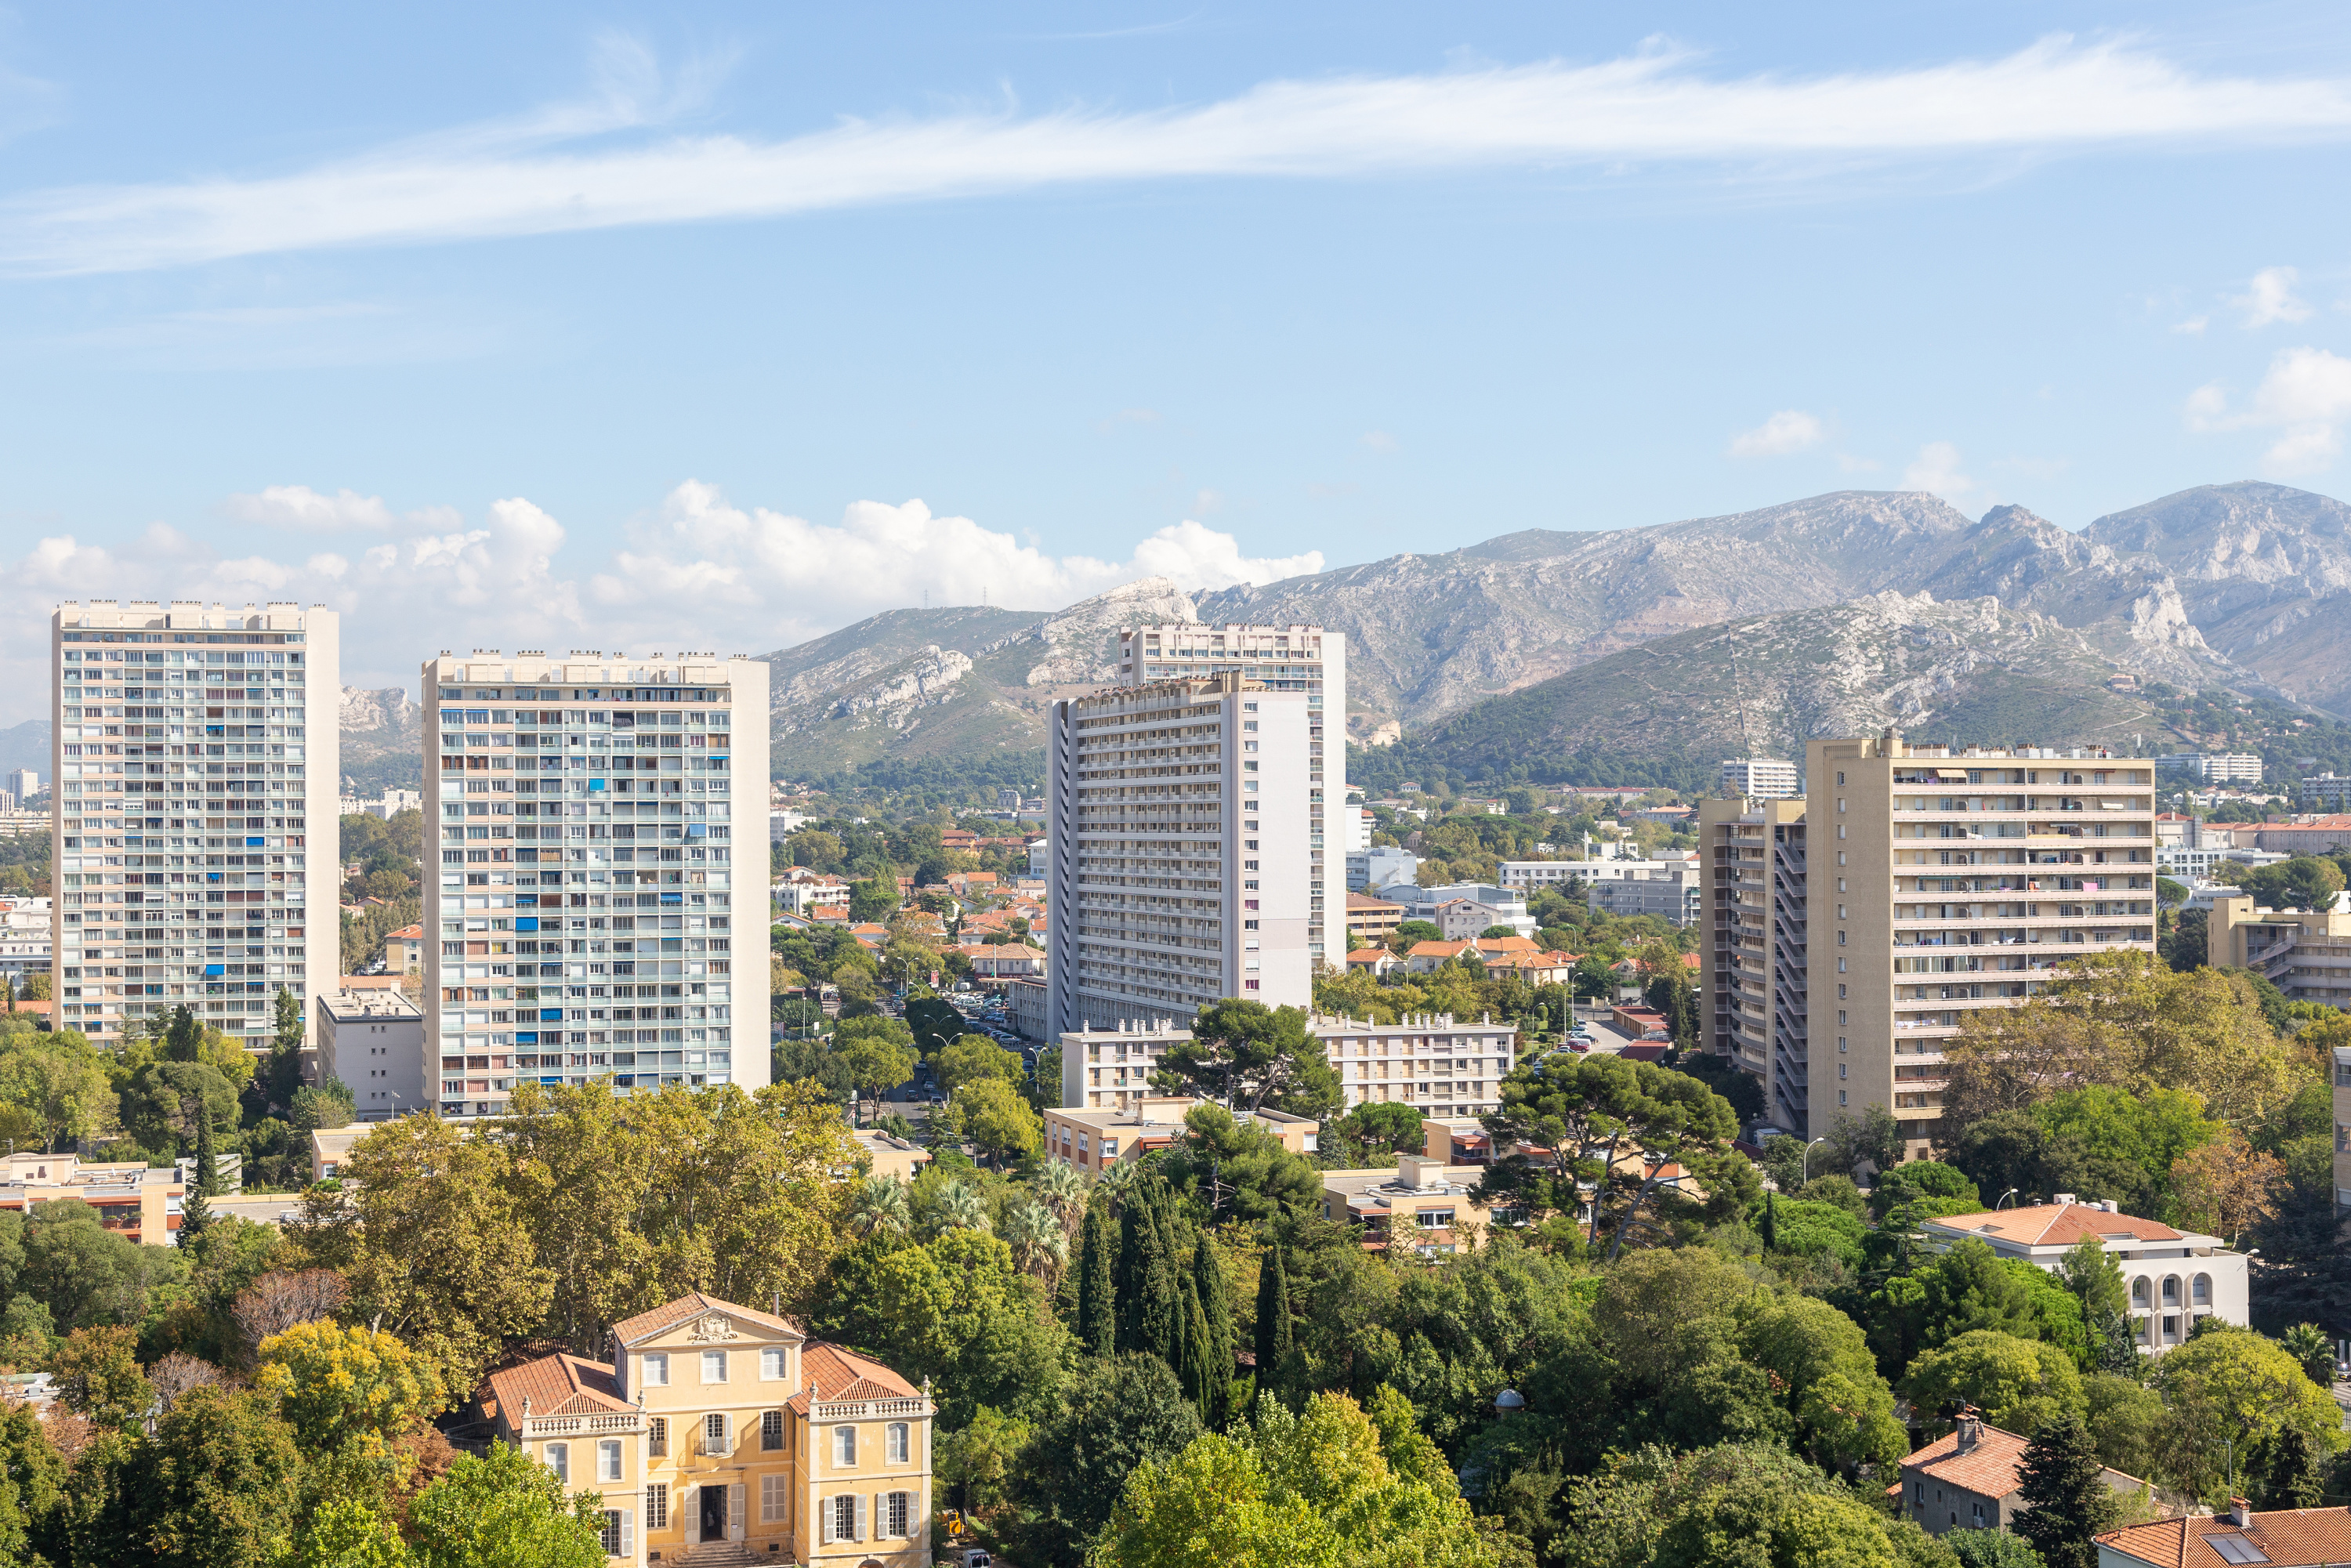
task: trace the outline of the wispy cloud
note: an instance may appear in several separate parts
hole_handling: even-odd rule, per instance
[[[1960,452],[1952,442],[1935,442],[1922,446],[1916,459],[1905,469],[1903,485],[1908,489],[1930,492],[1955,503],[1979,491],[1978,484],[1962,471]]]
[[[596,92],[578,105],[411,141],[284,176],[55,190],[21,198],[0,209],[0,265],[37,274],[132,270],[321,247],[433,243],[646,225],[778,216],[879,203],[967,197],[1075,184],[1208,176],[1335,177],[1499,165],[1705,161],[1802,162],[2160,143],[2338,139],[2351,131],[2351,83],[2330,78],[2199,76],[2147,50],[2115,44],[2082,47],[2061,36],[1998,59],[1813,78],[1708,78],[1688,56],[1660,49],[1589,66],[1551,62],[1404,77],[1276,81],[1199,108],[1121,114],[1099,110],[846,120],[831,129],[775,141],[711,134],[562,151],[551,144],[659,124],[705,90],[717,66],[667,78],[627,39],[607,40]]]
[[[2274,358],[2248,406],[2233,408],[2225,388],[2215,382],[2198,389],[2188,400],[2183,413],[2189,430],[2206,433],[2250,429],[2274,429],[2279,433],[2262,457],[2267,471],[2283,476],[2326,470],[2342,453],[2344,426],[2351,421],[2351,361],[2324,350],[2306,347],[2281,350]]]
[[[1813,415],[1799,410],[1784,410],[1774,413],[1761,425],[1736,435],[1729,444],[1728,455],[1734,457],[1785,455],[1816,445],[1824,438],[1825,430],[1821,421]]]
[[[2244,311],[2242,325],[2249,330],[2281,322],[2295,322],[2309,319],[2313,308],[2293,292],[2299,276],[2296,267],[2281,266],[2262,269],[2252,277],[2246,294],[2232,298],[2229,302]]]

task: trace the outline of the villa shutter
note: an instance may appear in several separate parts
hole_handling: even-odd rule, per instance
[[[743,1539],[745,1534],[744,1509],[746,1488],[741,1482],[729,1484],[727,1490],[728,1521],[727,1539],[737,1541]]]
[[[868,1537],[868,1497],[861,1493],[855,1497],[855,1539],[862,1542]]]
[[[834,1512],[831,1498],[820,1498],[817,1504],[820,1525],[820,1543],[829,1544],[833,1542],[833,1529]]]
[[[633,1510],[622,1510],[621,1513],[622,1527],[620,1554],[624,1557],[633,1557],[635,1551],[634,1532],[635,1514]]]

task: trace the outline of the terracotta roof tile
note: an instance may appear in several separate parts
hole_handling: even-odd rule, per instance
[[[2029,1439],[1983,1423],[1980,1440],[1973,1448],[1962,1454],[1959,1449],[1959,1434],[1955,1430],[1904,1458],[1900,1468],[1907,1473],[1916,1469],[1948,1483],[1984,1496],[2001,1498],[2018,1489],[2018,1474]]]
[[[899,1375],[880,1363],[828,1342],[811,1342],[801,1352],[802,1385],[815,1388],[826,1401],[920,1397],[920,1391]]]
[[[482,1401],[486,1414],[496,1419],[502,1409],[509,1413],[509,1420],[518,1423],[527,1399],[533,1417],[625,1412],[632,1407],[621,1396],[612,1368],[564,1353],[522,1364],[493,1375],[487,1381],[488,1393]]]
[[[625,1345],[664,1332],[689,1319],[711,1312],[722,1312],[799,1336],[804,1331],[789,1320],[695,1291],[612,1325],[614,1335]]]
[[[2144,1242],[2180,1240],[2182,1234],[2163,1223],[2105,1210],[2085,1204],[2045,1205],[2036,1204],[2011,1210],[1946,1217],[1925,1222],[1931,1227],[1975,1233],[2023,1246],[2071,1246],[2089,1236],[2126,1236]]]
[[[2102,1547],[2138,1561],[2176,1568],[2224,1568],[2232,1560],[2210,1542],[2213,1536],[2237,1536],[2248,1542],[2274,1568],[2317,1568],[2321,1565],[2351,1562],[2351,1508],[2260,1511],[2251,1515],[2252,1523],[2241,1529],[2226,1516],[2171,1517],[2109,1532],[2095,1539]]]

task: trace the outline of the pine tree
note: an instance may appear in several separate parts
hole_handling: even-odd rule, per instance
[[[1778,1250],[1778,1230],[1776,1210],[1776,1192],[1767,1192],[1765,1207],[1761,1222],[1761,1235],[1763,1250],[1768,1253]]]
[[[2048,1568],[2097,1568],[2096,1533],[2114,1528],[2121,1514],[2119,1502],[2102,1479],[2103,1466],[2081,1418],[2068,1414],[2043,1424],[2033,1433],[2020,1470],[2021,1492],[2027,1508],[2018,1515],[2012,1530],[2038,1550]]]
[[[1091,1355],[1107,1357],[1116,1353],[1116,1312],[1109,1221],[1101,1206],[1090,1207],[1084,1218],[1078,1277],[1077,1335],[1081,1347]]]
[[[1262,1259],[1257,1303],[1255,1330],[1256,1386],[1259,1398],[1264,1398],[1272,1385],[1281,1364],[1290,1355],[1293,1344],[1285,1258],[1278,1243],[1267,1250]]]
[[[1202,1316],[1199,1331],[1201,1354],[1207,1369],[1207,1395],[1200,1406],[1203,1421],[1213,1427],[1220,1424],[1225,1415],[1235,1361],[1231,1309],[1227,1285],[1211,1242],[1203,1235],[1196,1243],[1190,1277]]]

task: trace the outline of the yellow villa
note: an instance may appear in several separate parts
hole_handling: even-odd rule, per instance
[[[561,1354],[493,1374],[481,1401],[496,1435],[555,1471],[571,1490],[596,1489],[606,1501],[605,1549],[615,1562],[631,1564],[789,1563],[856,1568],[916,1568],[930,1562],[931,1399],[881,1363],[807,1336],[788,1319],[695,1293],[614,1325],[610,1365]]]

